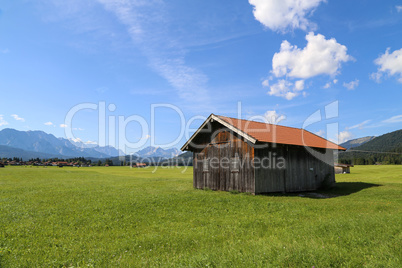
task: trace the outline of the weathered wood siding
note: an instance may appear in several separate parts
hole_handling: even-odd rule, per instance
[[[334,168],[335,174],[337,174],[350,173],[350,167],[343,167],[335,166],[335,170]]]
[[[261,160],[264,158],[271,158],[271,163],[275,153],[276,165],[280,157],[285,158],[285,167],[281,169],[274,165],[270,168],[260,166],[256,165],[255,172],[255,193],[285,192],[291,192],[315,190],[328,185],[335,183],[334,169],[333,166],[326,163],[333,163],[333,151],[331,150],[326,154],[321,154],[314,156],[309,153],[304,147],[298,146],[282,145],[278,144],[275,149],[271,144],[265,148],[255,149],[255,155]],[[318,152],[322,153],[326,151],[322,149]],[[325,160],[325,162],[320,160]]]
[[[194,167],[193,182],[194,188],[203,189],[208,188],[214,190],[230,191],[235,190],[242,192],[249,192],[254,193],[255,189],[254,170],[252,163],[254,156],[254,148],[237,135],[230,132],[225,128],[214,126],[213,130],[215,134],[210,136],[209,141],[204,134],[205,140],[199,139],[197,144],[204,144],[203,148],[197,150],[193,150]],[[235,168],[234,163],[236,158],[239,159]],[[207,168],[205,163],[207,160]]]
[[[270,144],[265,144],[263,145],[257,145],[257,149],[255,149],[255,189],[256,193],[283,192],[286,190],[285,184],[286,168],[286,146],[282,145],[278,145],[274,147]],[[285,162],[285,166],[278,166],[278,158],[283,158]],[[258,148],[258,146],[265,146],[265,148]]]

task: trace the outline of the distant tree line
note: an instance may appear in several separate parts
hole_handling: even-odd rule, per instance
[[[363,165],[372,165],[376,164],[393,165],[398,165],[402,164],[402,153],[379,153],[359,152],[355,152],[351,151],[351,152],[346,151],[339,154],[339,160],[338,162],[346,164]]]
[[[345,152],[340,152],[338,162],[348,164],[362,165],[385,164],[389,164],[393,165],[402,164],[402,130],[398,130],[393,132],[385,134],[359,146],[351,149]]]

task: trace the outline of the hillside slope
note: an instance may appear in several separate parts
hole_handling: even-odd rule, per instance
[[[0,145],[0,158],[15,158],[13,157],[22,158],[24,162],[30,160],[28,159],[38,158],[42,159],[55,158],[59,158],[61,159],[68,158],[62,155],[51,154],[38,152],[28,151],[21,149],[3,145]]]
[[[373,164],[377,163],[388,164],[402,164],[402,130],[398,130],[393,132],[382,135],[371,140],[361,145],[348,150],[348,151],[339,153],[339,162],[343,163],[362,164]]]
[[[374,139],[359,146],[354,148],[354,150],[374,151],[385,152],[402,152],[402,130],[398,130],[393,132],[385,134],[375,138]]]
[[[350,140],[339,145],[347,149],[351,149],[352,148],[357,147],[374,139],[375,138],[377,138],[374,136],[366,136],[368,137],[364,137]]]

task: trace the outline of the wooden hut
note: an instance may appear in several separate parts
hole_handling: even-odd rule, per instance
[[[335,169],[335,173],[338,174],[345,174],[345,173],[349,174],[350,172],[350,167],[352,167],[355,165],[345,164],[336,163],[334,166]]]
[[[306,130],[246,120],[237,119],[211,114],[201,126],[183,146],[180,150],[193,152],[193,186],[198,189],[208,188],[214,190],[247,192],[255,194],[278,192],[287,192],[308,191],[330,186],[335,183],[334,168],[334,151],[346,149],[331,142]]]
[[[137,163],[133,166],[135,167],[140,168],[144,168],[148,165],[145,163]]]

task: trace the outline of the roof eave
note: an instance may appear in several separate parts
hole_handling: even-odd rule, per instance
[[[256,139],[242,131],[226,121],[221,119],[217,116],[213,114],[211,114],[197,130],[190,138],[181,148],[180,150],[183,151],[188,151],[189,149],[189,145],[190,145],[192,141],[205,126],[207,123],[212,122],[214,120],[218,122],[222,125],[226,127],[244,138],[248,141],[254,144],[258,141]]]
[[[182,146],[180,150],[183,151],[188,151],[188,146],[191,142],[201,130],[210,120],[214,114],[211,114],[197,130],[197,131],[193,133],[193,134],[187,142]]]

